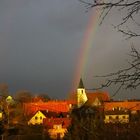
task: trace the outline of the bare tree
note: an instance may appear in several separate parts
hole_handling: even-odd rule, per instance
[[[108,14],[112,12],[112,11],[117,9],[121,14],[123,14],[121,22],[114,26],[117,30],[125,35],[127,39],[135,37],[140,37],[140,30],[138,32],[138,28],[140,29],[140,24],[137,20],[139,19],[140,9],[140,0],[78,0],[85,5],[88,10],[92,8],[99,8],[101,11],[101,22],[100,22],[101,24],[107,15],[108,17]],[[127,22],[131,22],[136,26],[137,30],[137,31],[131,30],[128,25]]]
[[[5,83],[0,83],[0,95],[3,101],[4,100],[5,100],[9,94],[9,89],[7,84]]]
[[[140,54],[132,45],[131,50],[131,51],[129,55],[131,59],[130,60],[129,62],[128,60],[128,67],[123,69],[121,69],[116,72],[105,75],[98,76],[94,76],[97,77],[106,78],[105,83],[100,86],[101,87],[96,88],[96,90],[98,89],[102,89],[106,87],[108,87],[112,85],[117,85],[118,87],[118,88],[114,93],[112,97],[116,95],[120,89],[124,88],[125,89],[136,89],[139,85],[140,87]]]
[[[32,93],[30,91],[26,90],[20,90],[16,92],[15,95],[15,99],[21,103],[26,102],[30,102],[31,101]]]

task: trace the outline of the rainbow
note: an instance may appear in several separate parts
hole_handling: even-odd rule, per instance
[[[99,25],[99,20],[101,13],[101,11],[96,9],[94,10],[92,10],[91,13],[87,26],[86,30],[85,31],[83,39],[81,43],[80,52],[77,56],[78,56],[78,60],[77,64],[78,64],[76,68],[76,73],[74,75],[74,79],[73,86],[72,90],[76,89],[79,82],[80,78],[84,76],[84,74],[86,66],[88,59],[90,49],[94,46],[93,45],[94,38],[98,29]]]

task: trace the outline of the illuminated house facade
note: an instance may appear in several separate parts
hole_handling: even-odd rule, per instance
[[[117,110],[113,110],[111,111],[107,111],[103,114],[105,114],[105,117],[104,122],[107,123],[129,123],[129,118],[130,114],[129,116],[129,111]]]
[[[47,118],[46,117],[41,111],[37,111],[33,116],[28,122],[28,125],[38,125],[43,124],[43,119]]]
[[[43,124],[46,132],[48,132],[51,138],[54,139],[62,139],[67,131],[67,129],[71,123],[71,119],[69,118],[47,118],[43,120]]]
[[[119,101],[105,102],[104,105],[105,123],[118,123],[116,122],[125,123],[129,123],[130,121],[136,121],[136,117],[138,121],[138,119],[140,114],[140,101],[136,101],[132,100],[130,101]],[[133,117],[133,120],[132,119]]]

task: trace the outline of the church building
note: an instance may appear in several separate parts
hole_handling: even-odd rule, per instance
[[[104,102],[109,101],[110,101],[109,95],[108,93],[103,91],[87,92],[84,86],[82,79],[81,78],[78,86],[77,91],[76,93],[72,94],[71,99],[71,101],[73,105],[77,105],[78,108],[82,107],[84,105],[95,106],[99,106],[103,105]]]

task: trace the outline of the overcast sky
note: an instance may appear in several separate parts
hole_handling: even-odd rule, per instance
[[[47,93],[50,97],[57,98],[65,98],[72,90],[73,81],[77,66],[81,44],[90,16],[90,12],[86,13],[83,5],[76,0],[1,0],[0,3],[0,82],[9,84],[10,92],[14,93],[16,91],[22,89],[30,90],[34,93]],[[127,55],[130,50],[130,44],[132,41],[137,48],[139,42],[137,39],[133,40],[125,41],[120,33],[116,32],[111,25],[115,23],[119,19],[118,15],[110,15],[98,29],[93,39],[93,44],[88,55],[86,66],[83,76],[83,80],[86,88],[91,88],[99,85],[99,79],[95,79],[94,75],[103,74],[116,71],[118,69],[126,65]],[[117,99],[126,98],[140,98],[138,90],[133,92],[133,94],[126,94],[126,90],[115,98]],[[106,89],[110,94],[114,94],[112,89]]]

